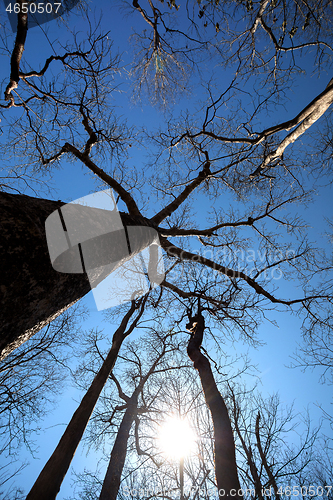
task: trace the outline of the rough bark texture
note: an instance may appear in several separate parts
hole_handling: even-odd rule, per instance
[[[40,474],[26,498],[26,500],[51,500],[55,499],[60,489],[63,480],[67,472],[71,462],[99,396],[114,366],[119,350],[124,339],[134,328],[142,312],[138,316],[132,324],[129,331],[125,332],[128,322],[135,309],[135,303],[132,301],[132,306],[123,319],[121,324],[113,336],[112,346],[102,366],[73,416],[58,444],[55,450],[46,464]]]
[[[215,470],[217,483],[219,491],[219,497],[224,499],[228,498],[233,499],[243,499],[238,493],[240,489],[235,454],[235,446],[233,434],[227,408],[223,398],[216,385],[209,361],[200,351],[205,326],[203,317],[200,312],[191,322],[187,327],[192,333],[187,349],[188,354],[199,374],[206,401],[212,416],[214,428],[215,454]]]
[[[45,220],[53,212],[66,203],[59,201],[54,201],[1,192],[0,197],[0,300],[1,304],[0,325],[0,359],[2,359],[14,349],[27,340],[90,291],[91,288],[86,274],[77,274],[61,273],[54,270],[50,261],[45,232]],[[122,223],[127,226],[150,226],[149,221],[139,217],[121,213]],[[134,253],[151,243],[152,234],[147,233],[142,238]],[[96,279],[96,283],[101,280]]]

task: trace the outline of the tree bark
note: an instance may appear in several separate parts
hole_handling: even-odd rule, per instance
[[[242,500],[242,495],[239,494],[240,486],[237,470],[234,439],[227,408],[223,398],[218,389],[211,368],[209,361],[200,351],[205,326],[203,315],[199,313],[190,324],[190,330],[192,334],[188,344],[187,350],[188,354],[199,374],[206,401],[212,416],[214,428],[215,456],[215,469],[217,484],[219,492],[219,498],[224,499]]]
[[[51,500],[56,498],[74,455],[99,396],[114,366],[120,348],[123,341],[126,337],[135,327],[143,312],[144,301],[139,314],[132,324],[130,328],[125,332],[129,320],[135,310],[135,302],[133,301],[130,309],[124,317],[120,326],[114,334],[111,348],[102,366],[73,416],[53,453],[41,472],[25,500]]]
[[[0,197],[0,294],[1,306],[0,329],[0,360],[3,358],[80,299],[92,289],[86,273],[78,274],[57,272],[52,266],[47,245],[45,230],[45,221],[50,214],[64,205],[62,201],[54,201],[1,192]],[[137,242],[129,257],[143,249],[151,243],[155,232],[137,231]],[[124,227],[128,226],[145,227],[150,226],[149,221],[141,217],[120,213]],[[92,218],[96,215],[97,209],[89,208]],[[106,276],[96,276],[96,284]]]

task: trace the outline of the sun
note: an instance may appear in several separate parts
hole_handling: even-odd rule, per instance
[[[179,459],[189,454],[195,445],[196,435],[187,421],[178,417],[171,417],[163,423],[160,428],[158,437],[160,449],[170,458]]]

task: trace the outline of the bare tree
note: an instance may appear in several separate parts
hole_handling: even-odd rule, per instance
[[[60,393],[70,374],[71,368],[68,360],[80,341],[80,324],[85,315],[83,309],[76,306],[69,311],[65,313],[5,359],[0,366],[0,425],[2,437],[1,442],[1,453],[16,456],[15,450],[23,443],[29,448],[33,447],[30,437],[33,432],[40,428],[39,421],[45,414],[47,405],[54,402],[55,395]]]
[[[22,119],[15,122],[8,147],[15,155],[28,155],[36,168],[45,170],[57,165],[65,158],[75,160],[115,191],[127,213],[159,231],[162,246],[174,267],[168,276],[185,274],[186,287],[179,286],[185,281],[166,278],[163,284],[170,294],[186,301],[201,295],[209,314],[217,320],[225,318],[251,337],[266,305],[284,306],[287,310],[300,308],[309,319],[322,308],[331,309],[331,288],[310,286],[305,274],[315,273],[319,276],[330,265],[312,249],[302,234],[303,222],[296,216],[283,215],[283,210],[307,199],[301,163],[292,161],[292,147],[319,119],[331,104],[332,83],[295,115],[280,123],[276,122],[265,128],[257,126],[269,103],[280,100],[276,87],[268,88],[265,96],[258,95],[253,78],[257,75],[248,60],[237,62],[231,83],[215,91],[208,82],[208,102],[194,119],[184,116],[181,123],[170,120],[164,132],[152,135],[160,169],[147,165],[145,177],[157,194],[155,214],[148,215],[144,206],[145,190],[139,172],[132,171],[127,176],[125,161],[127,148],[136,144],[135,133],[115,116],[111,103],[112,88],[116,86],[117,57],[113,55],[107,35],[98,33],[90,24],[88,37],[83,41],[76,36],[74,44],[66,46],[41,65],[42,69],[21,71],[19,91],[21,103],[29,99],[29,106],[23,106]],[[269,282],[275,270],[285,277],[290,273],[303,284],[303,290],[294,297],[281,297]],[[195,210],[194,201],[196,193],[204,193],[213,200],[212,211],[207,227],[199,228],[190,214]],[[163,25],[163,15],[153,2],[149,2],[150,15],[139,2],[132,9],[153,31],[155,37],[158,26]],[[247,78],[249,91],[257,98],[250,111],[245,110],[246,100],[236,105],[237,112],[230,114],[222,112],[236,102],[243,76]],[[268,2],[263,2],[251,28],[244,31],[245,40],[255,39],[269,7]],[[238,196],[238,209],[226,208],[220,196],[221,190]],[[243,257],[250,245],[265,254],[263,261],[257,258],[247,263]],[[99,165],[111,153],[119,162],[110,173]],[[60,82],[53,84],[50,69],[56,61],[62,68]],[[248,21],[254,16],[254,7],[247,9],[243,6],[236,9],[238,16]],[[193,272],[202,277],[210,273],[210,284],[194,287]],[[229,252],[230,265],[222,264],[216,253],[221,250]],[[213,9],[216,15],[223,6],[208,3],[204,10]],[[252,47],[252,43],[239,46],[238,55]],[[281,17],[287,13],[279,6],[272,6]],[[288,237],[283,244],[278,240],[281,230]],[[193,239],[199,239],[199,251],[194,250]],[[170,12],[178,15],[174,3],[170,3]],[[315,32],[315,46],[327,45],[318,42]],[[202,49],[210,53],[210,46]],[[306,43],[304,49],[313,47]],[[285,52],[279,45],[278,52]],[[278,67],[276,73],[283,71]]]
[[[240,493],[245,498],[287,498],[297,491],[307,498],[313,497],[318,498],[324,494],[330,497],[331,453],[329,441],[324,448],[319,435],[319,428],[312,427],[309,415],[295,414],[293,408],[284,406],[276,394],[265,398],[254,387],[248,388],[218,374],[216,385],[223,394],[235,436],[237,467],[240,480]],[[178,464],[164,457],[156,444],[157,424],[169,415],[180,412],[187,417],[196,432],[196,445],[184,463],[185,485],[184,499],[209,499],[217,494],[218,486],[214,478],[214,454],[216,430],[215,423],[206,404],[199,377],[195,377],[191,366],[164,374],[161,380],[151,378],[147,383],[142,394],[144,406],[137,416],[134,436],[130,436],[127,448],[128,459],[125,464],[122,483],[118,494],[120,499],[131,498],[173,498],[180,490]],[[87,471],[77,476],[77,483],[81,485],[80,498],[98,499],[102,481],[98,472]],[[106,396],[105,411],[95,416],[102,424],[116,427],[114,432],[117,437],[117,403]],[[90,441],[100,447],[106,433],[92,427]],[[129,373],[119,367],[124,383],[131,385]],[[108,410],[108,403],[113,406],[112,419]],[[122,361],[125,367],[129,359],[127,354]],[[110,445],[107,438],[104,449],[108,450]],[[217,369],[225,371],[226,366],[221,365]]]
[[[175,1],[137,0],[128,9],[128,14],[140,14],[146,25],[146,30],[142,29],[137,15],[135,26],[135,37],[138,56],[134,63],[133,73],[138,82],[136,91],[145,90],[147,97],[163,102],[179,96],[189,83],[178,77],[181,70],[188,75],[196,76],[196,70],[207,51],[213,60],[223,64],[227,68],[234,64],[238,65],[238,76],[242,76],[245,82],[251,74],[256,73],[258,90],[261,83],[265,84],[269,81],[278,92],[284,84],[287,76],[289,82],[300,69],[296,62],[298,54],[302,51],[313,50],[316,55],[316,63],[320,66],[328,61],[332,55],[331,22],[330,18],[331,6],[329,2],[319,5],[314,2],[301,5],[290,2],[269,1],[271,0],[237,2],[233,1],[225,2],[208,0],[199,2],[187,0],[185,7]]]
[[[116,114],[114,100],[117,85],[122,82],[121,64],[127,61],[116,55],[103,24],[96,28],[87,16],[88,35],[75,32],[70,43],[54,44],[55,54],[38,63],[22,55],[26,30],[20,17],[16,45],[7,51],[14,63],[3,109],[3,118],[10,130],[4,148],[9,178],[13,168],[12,158],[23,164],[22,179],[39,178],[66,160],[76,162],[102,186],[112,188],[126,220],[154,228],[159,234],[168,270],[161,289],[150,294],[153,307],[168,310],[172,320],[181,323],[191,305],[200,297],[207,323],[220,330],[209,338],[217,342],[226,335],[236,336],[238,332],[251,343],[255,343],[258,324],[272,308],[299,314],[304,320],[304,338],[310,340],[319,325],[330,350],[331,342],[332,289],[330,257],[319,251],[306,239],[306,223],[296,213],[296,205],[310,203],[314,170],[308,155],[316,153],[317,141],[308,141],[310,132],[315,139],[331,106],[333,91],[331,75],[315,89],[308,100],[297,103],[297,111],[281,111],[283,104],[296,102],[293,94],[299,73],[296,69],[306,67],[311,49],[315,49],[319,64],[314,73],[331,69],[332,7],[330,3],[296,3],[289,1],[231,2],[187,1],[183,11],[175,2],[139,1],[132,4],[133,19],[140,20],[136,30],[145,51],[139,82],[155,87],[163,98],[166,90],[177,84],[189,64],[196,77],[197,112],[183,110],[180,114],[163,115],[159,130],[139,131]],[[23,244],[14,228],[25,226],[18,208],[4,234],[8,239],[3,264],[7,281],[1,293],[9,293],[18,258],[22,269],[27,263],[22,254],[40,255],[40,262],[32,266],[34,280],[27,271],[27,283],[31,285],[33,310],[42,314],[29,314],[28,336],[86,293],[88,280],[53,274],[50,303],[44,304],[45,286],[40,270],[51,271],[46,250],[43,223],[49,212],[59,207],[62,203],[4,194],[1,198],[14,210],[15,199],[25,200],[30,216]],[[56,495],[99,393],[94,389],[91,401],[64,459],[56,466],[57,474],[47,471],[46,481]],[[16,326],[9,328],[10,304],[23,313],[25,293],[18,276],[6,305],[5,344],[18,342],[7,333],[16,330],[21,318],[15,318]],[[142,144],[153,152],[143,166],[131,166],[129,151],[138,151]],[[255,428],[256,446],[264,452],[260,417]],[[320,162],[315,174],[321,176],[332,159],[328,156],[327,163]],[[273,485],[264,453],[259,462]],[[55,78],[51,71],[56,65],[61,69]],[[196,353],[203,360],[199,342],[195,347]],[[17,330],[22,342],[25,338],[22,328]],[[44,495],[36,486],[36,499]],[[114,357],[104,375],[108,377]],[[33,240],[34,228],[38,230],[37,240]],[[178,20],[182,25],[180,30],[174,23]],[[204,63],[212,58],[212,66]]]
[[[52,266],[47,245],[45,230],[45,221],[50,214],[65,204],[60,201],[55,201],[33,198],[23,195],[4,193],[0,193],[1,215],[1,267],[2,283],[1,294],[2,302],[1,325],[1,358],[5,356],[28,339],[80,299],[92,289],[86,272],[77,274],[57,272]],[[147,225],[143,219],[134,217],[124,214],[121,221],[126,225],[134,225],[139,222],[137,229]],[[146,234],[140,241],[140,236],[136,239],[139,246],[133,241],[133,254],[151,242],[151,234]],[[92,209],[85,213],[88,225],[90,216],[93,221],[96,214],[96,210]],[[106,276],[104,271],[97,273],[96,284]],[[112,239],[115,249],[117,246],[115,232]],[[120,258],[119,265],[125,261]],[[99,254],[97,247],[95,254]]]
[[[92,412],[102,389],[115,364],[119,350],[124,339],[132,332],[143,313],[145,300],[144,298],[141,304],[141,308],[138,314],[129,327],[127,327],[129,321],[134,312],[140,305],[132,301],[131,307],[124,317],[120,325],[113,336],[111,348],[100,369],[82,400],[79,406],[75,412],[55,450],[41,472],[27,496],[27,499],[39,498],[44,497],[50,498],[55,498],[59,491],[63,479],[69,467],[78,445],[81,439]]]
[[[35,436],[43,427],[42,422],[54,407],[59,396],[65,388],[70,379],[72,365],[71,360],[82,338],[81,326],[86,314],[82,307],[74,306],[71,310],[67,311],[8,356],[0,365],[0,427],[1,431],[0,448],[0,453],[3,465],[0,474],[0,498],[22,498],[23,493],[20,488],[12,487],[22,471],[29,465],[29,458],[22,460],[22,451],[27,451],[34,460],[37,451]]]
[[[317,447],[320,427],[313,427],[309,414],[301,415],[295,413],[293,407],[284,407],[278,394],[265,398],[255,390],[250,390],[229,383],[226,389],[228,393],[227,399],[233,426],[235,430],[239,469],[242,484],[247,496],[261,499],[271,496],[276,498],[288,496],[288,489],[292,483],[298,491],[314,473],[318,462]],[[312,495],[307,488],[303,488],[304,496]],[[317,486],[324,487],[324,483],[315,482]]]
[[[138,414],[149,410],[146,406],[139,406],[139,396],[141,395],[145,385],[156,372],[165,372],[167,368],[160,365],[166,355],[171,352],[175,352],[176,347],[172,342],[173,333],[170,333],[160,339],[158,334],[156,340],[151,339],[154,346],[153,351],[155,351],[155,358],[148,371],[143,375],[141,359],[137,356],[136,363],[138,368],[138,372],[136,386],[130,398],[123,392],[117,379],[112,377],[117,384],[119,395],[125,402],[124,406],[126,410],[120,423],[110,457],[110,459],[100,495],[100,500],[109,500],[117,498],[127,451],[129,435],[134,420],[138,418]],[[109,420],[112,422],[112,415]]]
[[[304,370],[319,367],[321,371],[321,381],[329,384],[333,384],[333,347],[331,343],[331,332],[330,319],[327,317],[327,323],[320,325],[318,323],[314,326],[312,334],[310,338],[305,338],[303,342],[299,344],[299,350],[295,353],[294,360],[292,364],[293,368],[301,368]]]
[[[205,327],[205,323],[200,306],[200,300],[199,298],[197,314],[193,317],[189,317],[190,321],[187,327],[191,333],[191,337],[188,344],[187,350],[188,354],[199,374],[207,405],[211,413],[214,424],[214,433],[215,467],[216,479],[220,498],[242,498],[237,470],[235,447],[234,439],[229,414],[224,399],[218,389],[212,372],[209,360],[202,353],[200,349],[203,339]]]

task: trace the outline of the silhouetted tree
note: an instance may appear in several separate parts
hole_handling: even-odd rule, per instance
[[[30,55],[25,44],[29,36],[34,47],[33,31],[27,31],[26,18],[19,14],[16,41],[9,48],[3,36],[3,50],[12,66],[6,77],[5,100],[2,104],[3,154],[4,189],[35,189],[45,173],[52,178],[53,169],[75,161],[101,186],[113,189],[122,213],[123,222],[136,220],[135,226],[150,226],[158,231],[167,269],[161,289],[151,293],[152,309],[169,311],[170,321],[181,323],[189,307],[200,297],[206,323],[219,329],[214,339],[220,340],[229,334],[234,338],[237,331],[250,343],[255,343],[258,325],[274,307],[286,312],[296,312],[303,320],[304,341],[326,332],[321,338],[328,346],[328,359],[332,341],[331,329],[332,305],[331,259],[306,237],[306,223],[296,214],[296,205],[308,206],[316,187],[312,183],[326,174],[332,165],[330,128],[333,87],[331,76],[316,86],[306,99],[300,91],[295,99],[296,84],[308,85],[301,75],[307,69],[313,50],[318,63],[313,65],[313,81],[332,66],[332,6],[330,1],[296,4],[292,1],[188,1],[182,7],[175,1],[137,0],[127,7],[133,16],[140,53],[137,63],[115,53],[104,17],[96,28],[89,13],[74,34],[61,29],[55,35],[52,55],[41,61],[36,50]],[[3,355],[7,353],[88,292],[88,282],[85,276],[62,275],[55,272],[47,259],[44,225],[47,215],[62,203],[1,192],[2,255],[1,264],[2,280],[0,290],[3,307]],[[171,104],[170,91],[179,102],[184,85],[191,99],[190,105],[160,116],[159,130],[152,130],[150,121],[142,131],[130,114],[127,123],[116,107],[122,105],[122,96],[115,92],[124,80],[120,67],[130,64],[139,88],[153,89],[153,100]],[[56,495],[100,391],[94,389],[83,417],[76,413],[79,423],[69,447],[68,432],[60,444],[66,443],[55,467],[49,466],[30,494],[42,499],[41,483]],[[151,147],[150,157],[132,166],[131,159],[141,152],[142,144],[146,152]],[[195,334],[189,350],[203,361],[200,343],[194,344]],[[116,359],[117,349],[99,384],[101,389]],[[270,464],[261,457],[261,465],[269,476]],[[69,35],[71,42],[56,44]],[[257,432],[258,453],[262,441]],[[255,428],[260,430],[261,416]]]
[[[141,303],[137,304],[133,300],[129,310],[125,315],[120,325],[114,334],[112,340],[112,346],[99,371],[74,414],[56,448],[52,455],[44,467],[33,486],[28,494],[27,499],[56,498],[61,486],[62,481],[68,469],[100,394],[113,368],[123,341],[134,329],[143,313],[145,300],[144,298]],[[141,307],[139,312],[129,327],[127,327],[129,320],[140,304]]]

